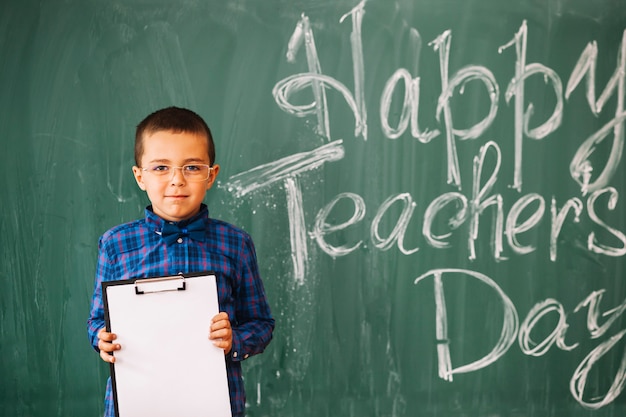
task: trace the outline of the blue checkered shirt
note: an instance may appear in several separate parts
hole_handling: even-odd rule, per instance
[[[87,323],[89,340],[97,352],[97,332],[105,326],[102,292],[102,282],[207,271],[213,271],[216,275],[220,310],[228,313],[233,329],[232,351],[226,356],[226,364],[232,412],[234,416],[244,415],[245,395],[241,369],[241,361],[251,356],[262,352],[271,340],[274,324],[259,273],[253,242],[247,233],[225,222],[209,218],[207,207],[203,204],[200,213],[193,219],[202,218],[207,230],[202,242],[185,237],[181,241],[168,246],[159,234],[165,222],[148,207],[145,211],[145,218],[117,226],[106,232],[99,240],[99,253],[90,316]],[[107,383],[105,402],[105,417],[115,417],[110,377]]]

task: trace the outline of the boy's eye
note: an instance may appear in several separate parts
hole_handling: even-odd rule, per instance
[[[170,170],[170,167],[167,165],[156,165],[151,168],[151,171],[158,172],[166,172]]]
[[[184,170],[188,172],[197,172],[202,170],[202,168],[200,165],[196,165],[190,164],[191,165],[186,165],[184,166]]]

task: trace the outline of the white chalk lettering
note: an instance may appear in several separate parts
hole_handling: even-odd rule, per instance
[[[491,141],[481,147],[479,154],[474,158],[472,196],[469,206],[469,214],[471,221],[470,226],[469,243],[470,259],[476,259],[475,242],[478,236],[480,217],[484,210],[490,206],[495,206],[495,218],[492,242],[494,246],[494,257],[500,260],[503,247],[503,200],[500,194],[488,196],[496,182],[501,163],[501,152],[499,146],[494,142]],[[482,171],[487,153],[490,149],[494,150],[496,157],[496,163],[493,171],[483,187],[481,188],[480,182],[482,177]]]
[[[576,370],[570,382],[570,391],[579,404],[585,407],[593,410],[598,409],[610,403],[616,399],[623,390],[626,383],[626,353],[623,355],[621,363],[617,372],[613,383],[605,396],[598,399],[594,398],[595,401],[587,401],[583,398],[589,373],[595,364],[621,340],[626,332],[626,329],[622,331],[601,344],[597,347],[583,360]]]
[[[303,14],[294,31],[288,43],[287,52],[287,58],[288,62],[295,62],[297,53],[301,46],[305,44],[305,53],[308,67],[308,71],[312,74],[321,74],[321,67],[318,55],[313,32],[310,27],[309,18]],[[322,83],[315,78],[311,80],[311,86],[314,98],[314,102],[308,106],[293,106],[285,102],[283,110],[293,113],[302,117],[310,113],[315,113],[317,120],[317,133],[318,133],[330,139],[330,125],[327,102],[326,93]]]
[[[572,350],[578,346],[578,344],[567,346],[564,339],[565,333],[568,327],[566,319],[566,314],[561,303],[553,299],[548,299],[534,305],[528,314],[526,318],[521,324],[518,336],[518,342],[523,353],[527,355],[536,356],[540,356],[544,354],[556,343],[558,347],[564,350]],[[535,344],[530,335],[531,331],[544,316],[552,312],[558,313],[559,319],[553,331],[541,342]]]
[[[426,130],[422,132],[419,127],[418,117],[419,113],[420,77],[412,78],[409,72],[405,69],[398,69],[390,78],[386,84],[381,97],[380,114],[380,118],[383,132],[386,137],[391,139],[395,139],[403,135],[406,131],[410,123],[412,136],[416,138],[423,143],[427,143],[441,134],[437,128],[432,131]],[[404,96],[401,116],[398,122],[398,126],[394,128],[389,123],[389,115],[395,88],[401,79],[404,83]]]
[[[451,192],[442,195],[433,200],[425,212],[422,233],[428,244],[435,248],[446,248],[451,245],[444,240],[451,236],[451,232],[441,235],[433,235],[432,230],[432,225],[438,213],[446,206],[455,201],[457,202],[457,206],[461,206],[456,215],[450,218],[448,222],[449,227],[453,230],[458,228],[467,219],[468,209],[468,200],[463,194],[455,192]]]
[[[521,192],[523,180],[522,169],[523,139],[524,135],[532,139],[542,139],[554,131],[560,126],[562,120],[563,106],[562,83],[557,74],[551,69],[539,63],[526,64],[527,46],[527,25],[525,20],[513,40],[499,49],[500,52],[514,44],[517,58],[515,68],[515,76],[509,84],[505,94],[507,104],[514,95],[515,97],[514,105],[515,111],[514,170],[513,188]],[[534,112],[534,106],[531,102],[525,111],[524,83],[527,78],[536,74],[543,75],[545,82],[550,81],[553,87],[556,99],[556,104],[552,114],[542,125],[530,129],[530,119]]]
[[[305,228],[301,192],[296,180],[297,176],[304,172],[313,170],[320,167],[326,162],[337,161],[344,157],[344,152],[342,141],[338,140],[318,148],[313,151],[296,154],[276,161],[272,163],[262,165],[234,176],[230,178],[227,187],[236,196],[240,197],[259,189],[264,188],[278,181],[283,181],[287,191],[287,203],[289,210],[289,219],[291,251],[294,262],[294,278],[299,283],[303,283],[306,270],[307,254],[307,246],[305,240]]]
[[[301,54],[306,57],[306,71],[287,76],[276,83],[271,93],[279,109],[292,116],[309,119],[317,138],[321,135],[328,143],[312,150],[287,156],[234,175],[223,185],[237,197],[264,192],[260,198],[275,198],[267,189],[277,183],[285,189],[294,277],[296,284],[305,285],[310,253],[322,253],[333,258],[360,255],[363,247],[381,251],[398,250],[401,255],[418,257],[427,250],[453,251],[464,254],[471,265],[479,259],[502,263],[530,255],[557,263],[560,251],[571,246],[572,229],[576,234],[575,249],[611,258],[626,256],[626,235],[609,215],[621,211],[618,188],[611,186],[621,163],[625,140],[626,54],[626,29],[622,35],[614,70],[599,96],[595,93],[599,46],[594,40],[586,44],[570,75],[564,92],[560,75],[544,64],[527,59],[530,31],[525,20],[510,40],[493,47],[493,55],[510,59],[512,76],[505,81],[504,99],[512,106],[499,108],[500,84],[489,67],[472,64],[451,68],[453,30],[444,30],[429,43],[428,53],[438,67],[434,80],[420,73],[421,37],[417,29],[407,26],[399,30],[408,30],[407,68],[391,69],[387,80],[367,80],[362,29],[367,16],[365,0],[339,18],[337,25],[349,22],[353,90],[323,71],[315,41],[314,24],[302,13],[287,43],[286,60],[294,64]],[[522,354],[539,358],[555,347],[566,353],[582,346],[579,342],[566,342],[570,317],[587,308],[586,326],[591,340],[606,336],[626,311],[626,301],[603,312],[600,307],[606,289],[592,291],[570,312],[553,296],[532,305],[520,326],[517,308],[495,279],[471,269],[441,267],[419,275],[414,284],[433,277],[438,377],[452,383],[453,375],[482,369],[500,360],[516,341]],[[439,148],[446,172],[442,190],[431,195],[434,184],[424,177],[425,190],[401,189],[373,204],[370,193],[365,200],[358,191],[341,191],[328,201],[305,206],[304,181],[329,162],[339,162],[346,156],[342,140],[333,140],[334,123],[353,127],[358,146],[371,146],[366,96],[377,97],[378,91],[365,92],[369,85],[381,85],[378,113],[382,138],[402,147],[402,138],[418,139],[410,144],[425,153]],[[452,285],[460,279],[476,280],[502,303],[502,329],[498,340],[489,342],[487,355],[464,364],[453,364],[448,311],[443,281]],[[615,101],[615,107],[599,130],[566,139],[575,141],[576,153],[565,162],[566,190],[572,185],[580,195],[563,197],[562,190],[526,190],[538,185],[523,183],[529,167],[533,167],[528,138],[541,147],[561,126],[568,101],[582,82],[590,115],[599,116]],[[590,373],[602,358],[624,338],[625,329],[598,344],[577,367],[569,383],[572,397],[584,408],[598,409],[616,400],[626,385],[626,353],[607,392],[600,397],[586,386]],[[524,94],[528,83],[540,76],[555,106],[540,114]],[[488,104],[467,112],[454,101],[475,85],[488,96]],[[486,137],[500,114],[513,119],[511,131],[495,140]],[[423,108],[419,96],[439,81],[441,91],[435,86],[436,108]],[[335,113],[329,106],[328,94],[338,94],[348,107]],[[402,168],[409,175],[427,175],[419,167]],[[469,139],[482,141],[469,152],[465,150]],[[420,116],[430,117],[427,128],[420,127]],[[511,192],[501,191],[499,180],[510,186]],[[375,213],[368,228],[367,211]],[[416,196],[430,195],[431,202],[421,200]],[[416,236],[409,249],[404,241]],[[532,279],[568,279],[560,276]],[[476,118],[466,122],[465,112]],[[445,134],[445,142],[433,141]],[[550,200],[550,214],[546,213],[546,203]],[[320,251],[308,249],[315,244]],[[379,204],[378,210],[367,205]]]
[[[511,248],[516,254],[521,255],[533,252],[536,248],[532,245],[521,245],[517,239],[517,235],[528,231],[540,223],[545,211],[545,202],[542,196],[535,194],[528,194],[519,199],[512,207],[506,219],[505,232],[509,244]],[[517,222],[519,217],[525,208],[534,202],[538,202],[538,206],[535,212],[521,224]]]
[[[591,338],[596,339],[606,334],[615,321],[620,318],[626,309],[626,300],[616,307],[603,313],[600,310],[600,306],[604,293],[607,291],[603,289],[602,290],[594,291],[577,306],[574,311],[577,312],[583,308],[588,306],[587,323],[587,328],[590,333]],[[608,318],[601,326],[599,323],[601,317],[605,317],[608,316]]]
[[[338,195],[321,210],[319,211],[315,221],[314,229],[310,234],[312,238],[316,240],[320,248],[329,255],[333,257],[344,256],[352,252],[362,245],[362,241],[359,241],[350,247],[344,246],[333,246],[327,243],[324,238],[327,234],[343,230],[359,222],[364,218],[366,211],[365,203],[359,195],[352,193],[343,193]],[[338,225],[329,225],[326,220],[337,203],[342,199],[346,199],[352,201],[354,205],[354,211],[350,219]]]
[[[588,247],[590,251],[604,254],[610,256],[621,256],[626,254],[626,236],[621,232],[612,227],[608,226],[605,222],[600,219],[595,210],[595,203],[598,197],[605,193],[609,193],[609,198],[607,206],[608,210],[615,210],[617,204],[618,196],[617,191],[612,187],[607,187],[609,188],[599,190],[592,193],[587,201],[587,209],[590,217],[594,223],[601,226],[621,241],[623,247],[619,248],[612,247],[599,243],[596,238],[596,233],[592,231],[588,237]]]
[[[481,136],[484,131],[491,125],[497,114],[499,92],[499,88],[494,76],[487,68],[476,66],[469,66],[461,69],[450,79],[448,74],[451,36],[451,31],[446,31],[431,43],[436,51],[439,51],[440,70],[442,90],[437,107],[437,121],[441,121],[441,112],[443,114],[446,130],[446,135],[448,170],[448,182],[461,190],[461,181],[458,156],[455,139],[474,139]],[[485,84],[490,100],[490,108],[487,116],[481,121],[472,127],[464,130],[455,129],[450,104],[450,100],[456,88],[460,86],[460,92],[463,93],[463,87],[468,81],[479,80]]]
[[[403,193],[388,198],[381,206],[372,223],[371,228],[371,239],[375,246],[382,250],[386,250],[390,249],[396,240],[398,247],[403,254],[408,255],[417,252],[420,248],[415,248],[408,250],[404,248],[403,242],[407,227],[416,205],[409,193]],[[404,207],[394,228],[387,238],[381,238],[378,230],[380,222],[387,211],[396,201],[404,202]]]
[[[586,76],[586,97],[591,110],[594,115],[598,115],[602,110],[608,99],[616,94],[616,102],[615,117],[599,130],[584,141],[577,151],[570,164],[571,177],[580,184],[583,195],[598,190],[607,186],[614,175],[621,161],[624,145],[624,121],[626,117],[625,105],[626,79],[626,29],[622,37],[621,47],[618,53],[616,68],[600,97],[596,99],[595,80],[598,48],[595,41],[588,44],[572,72],[566,88],[566,99],[570,96],[572,92],[581,81]],[[590,159],[600,143],[604,141],[611,131],[613,132],[611,151],[604,167],[597,177],[592,181],[593,164]]]
[[[514,343],[518,328],[519,320],[516,309],[511,300],[491,278],[481,273],[469,270],[449,268],[443,268],[429,271],[415,279],[414,284],[417,284],[428,277],[433,276],[435,283],[437,342],[439,357],[439,374],[442,379],[452,381],[453,374],[466,373],[481,369],[498,360]],[[487,285],[489,289],[494,290],[501,301],[503,306],[503,323],[500,337],[493,349],[484,357],[468,364],[452,368],[449,357],[449,343],[447,333],[447,310],[441,280],[444,274],[450,274],[454,277],[463,276],[473,278]]]
[[[566,218],[570,210],[574,210],[574,222],[578,223],[580,220],[580,216],[583,210],[583,204],[580,199],[576,198],[569,199],[561,209],[557,209],[556,201],[554,197],[552,198],[551,209],[552,223],[550,235],[550,260],[554,262],[557,258],[557,245],[559,236]]]

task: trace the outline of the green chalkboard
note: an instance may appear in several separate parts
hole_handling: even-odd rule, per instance
[[[0,133],[1,137],[0,216],[0,415],[37,417],[101,415],[107,368],[87,343],[86,322],[93,285],[98,237],[110,227],[142,216],[147,199],[134,182],[132,144],[135,124],[151,111],[171,105],[190,107],[205,118],[215,134],[220,177],[206,200],[212,216],[237,224],[253,235],[265,284],[277,324],[274,340],[264,354],[244,362],[249,416],[613,417],[626,415],[626,300],[626,186],[623,157],[626,123],[626,6],[623,0],[479,1],[447,0],[232,0],[112,0],[8,0],[0,6]]]

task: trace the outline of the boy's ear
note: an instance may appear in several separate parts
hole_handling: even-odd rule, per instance
[[[211,188],[215,181],[220,169],[220,167],[218,164],[214,164],[210,172],[208,181],[207,182],[207,190]]]
[[[132,169],[135,179],[138,185],[141,190],[145,191],[146,189],[145,185],[143,181],[143,175],[144,171],[140,168],[136,166],[133,166]]]

